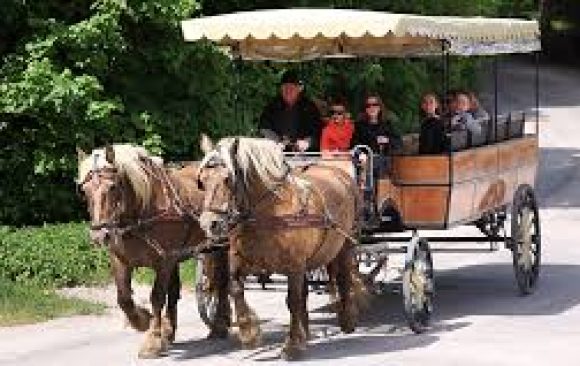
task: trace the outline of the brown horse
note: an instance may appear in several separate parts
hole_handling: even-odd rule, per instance
[[[288,278],[288,291],[287,304],[291,314],[289,334],[282,351],[282,356],[291,359],[297,357],[305,347],[309,335],[308,314],[306,306],[307,290],[305,275],[307,271],[334,263],[340,298],[338,309],[339,324],[344,332],[353,332],[355,325],[355,307],[352,290],[352,237],[356,235],[357,225],[358,193],[356,183],[341,169],[325,166],[313,166],[299,174],[292,172],[286,163],[280,147],[267,139],[231,138],[222,139],[215,147],[205,135],[202,139],[202,149],[206,155],[200,164],[198,183],[205,193],[200,225],[210,239],[219,240],[229,239],[229,260],[230,294],[233,298],[241,343],[245,346],[254,346],[259,342],[260,332],[257,317],[245,301],[242,279],[244,275],[265,271],[286,274]]]
[[[178,263],[191,256],[205,236],[198,223],[197,216],[203,196],[196,188],[197,164],[191,164],[179,169],[165,169],[159,159],[148,155],[144,148],[128,145],[116,145],[94,150],[89,156],[79,150],[79,168],[78,183],[87,200],[91,219],[90,234],[92,241],[108,247],[111,267],[117,289],[117,300],[132,327],[140,331],[147,331],[146,338],[139,351],[139,356],[144,358],[157,357],[167,350],[168,344],[174,340],[177,322],[177,304],[180,294]],[[132,298],[131,281],[132,270],[137,267],[148,267],[154,269],[156,275],[151,294],[152,316],[147,309],[136,306]],[[227,336],[229,324],[229,307],[227,296],[227,282],[219,282],[216,287],[220,290],[217,320],[211,330],[211,336]],[[165,318],[160,314],[167,301]]]

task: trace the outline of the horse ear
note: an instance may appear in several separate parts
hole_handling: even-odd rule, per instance
[[[76,148],[77,154],[77,158],[79,162],[81,162],[85,160],[88,156],[88,154],[83,151],[85,150],[83,150],[77,146]]]
[[[112,146],[108,144],[105,148],[105,153],[106,161],[111,164],[114,164],[115,159],[115,155],[114,150]]]
[[[201,150],[205,155],[214,149],[214,145],[212,141],[206,134],[202,134],[201,137],[200,146]]]

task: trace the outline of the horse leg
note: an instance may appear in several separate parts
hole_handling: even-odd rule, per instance
[[[177,325],[177,304],[180,296],[181,285],[179,271],[179,264],[176,264],[171,272],[167,294],[167,305],[166,314],[162,321],[162,336],[170,343],[174,343]]]
[[[282,350],[282,358],[289,360],[294,360],[300,357],[306,346],[307,336],[306,331],[304,328],[304,323],[307,319],[303,313],[305,309],[304,288],[305,277],[303,273],[299,274],[295,273],[288,276],[288,295],[286,300],[288,308],[290,312],[290,322],[289,333]]]
[[[308,301],[308,297],[309,293],[308,288],[307,276],[304,276],[303,284],[302,289],[302,308],[301,312],[302,318],[301,317],[302,322],[302,326],[304,333],[305,337],[305,341],[311,338],[311,335],[309,325],[309,315],[307,307]]]
[[[224,250],[217,250],[212,256],[213,263],[212,268],[212,276],[217,290],[218,302],[216,312],[215,322],[212,324],[208,338],[227,338],[231,324],[231,311],[228,293],[228,253]]]
[[[150,312],[148,310],[138,306],[134,302],[132,297],[131,280],[132,268],[121,262],[118,257],[111,253],[110,258],[111,267],[117,290],[117,302],[119,306],[125,314],[128,321],[132,328],[142,332],[146,331],[149,327],[151,316]]]
[[[168,342],[162,335],[162,310],[166,303],[166,299],[172,270],[177,264],[165,264],[156,269],[156,275],[151,295],[151,300],[153,315],[146,338],[139,351],[139,358],[154,358],[158,357],[168,349]]]
[[[352,247],[346,243],[339,253],[336,259],[337,263],[337,282],[340,299],[340,303],[338,307],[338,319],[341,330],[346,333],[351,333],[355,330],[356,316],[356,311],[354,299],[354,295],[352,290],[353,286],[352,255]]]
[[[337,285],[336,281],[337,275],[336,261],[333,261],[327,265],[328,283],[327,288],[329,295],[329,304],[332,310],[336,312],[338,307],[338,302]]]
[[[244,296],[244,289],[243,278],[240,273],[240,269],[239,260],[234,252],[230,250],[230,293],[234,301],[234,304],[239,331],[239,338],[241,343],[244,348],[255,348],[261,343],[261,332],[257,316],[247,303]]]

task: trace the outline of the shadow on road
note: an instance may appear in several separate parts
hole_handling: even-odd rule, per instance
[[[542,148],[540,151],[540,161],[536,189],[539,199],[540,207],[545,208],[569,208],[580,207],[580,191],[575,183],[580,180],[580,149],[560,148]]]
[[[467,266],[452,270],[436,272],[436,293],[434,318],[436,329],[438,323],[453,321],[466,316],[476,315],[509,316],[535,316],[556,315],[564,312],[580,304],[580,269],[580,265],[570,265],[548,264],[542,266],[539,284],[535,293],[529,296],[519,296],[511,264],[491,264]],[[383,324],[385,320],[402,321],[402,305],[400,296],[391,293],[376,297],[370,309],[364,313],[360,324],[369,327]],[[450,327],[444,327],[447,331]]]
[[[457,330],[472,325],[462,317],[469,316],[539,316],[560,314],[580,304],[580,273],[580,266],[551,264],[543,266],[538,290],[533,295],[524,297],[518,294],[511,265],[506,263],[468,266],[436,273],[436,300],[432,328],[424,335],[415,335],[408,330],[403,316],[400,296],[392,291],[372,297],[370,307],[362,313],[356,332],[350,335],[341,334],[336,324],[336,318],[328,305],[311,311],[311,328],[314,338],[309,344],[305,358],[309,360],[320,359],[331,359],[398,351],[426,346],[438,341],[440,334]],[[198,340],[177,344],[172,349],[172,358],[186,360],[238,351],[240,349],[234,335],[226,340]],[[251,352],[243,358],[255,361],[270,361],[276,359],[286,334],[286,327],[266,320],[262,325],[264,334],[263,346]],[[390,286],[391,291],[396,286]]]

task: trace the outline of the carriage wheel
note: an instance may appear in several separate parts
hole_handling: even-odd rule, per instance
[[[433,270],[433,264],[431,255],[427,240],[419,238],[413,238],[407,249],[407,255],[403,275],[403,289],[404,311],[406,319],[410,328],[416,333],[422,333],[427,329],[433,308],[434,283]]]
[[[541,243],[540,222],[537,205],[533,191],[530,186],[525,185],[518,188],[514,196],[511,221],[511,248],[513,256],[513,265],[518,286],[521,294],[526,295],[533,293],[536,287],[539,275],[541,254]]]
[[[209,328],[213,328],[216,318],[218,301],[219,299],[217,290],[211,282],[208,273],[209,270],[207,261],[203,260],[208,256],[212,254],[204,254],[197,260],[196,271],[196,279],[195,292],[199,314],[202,320]]]

